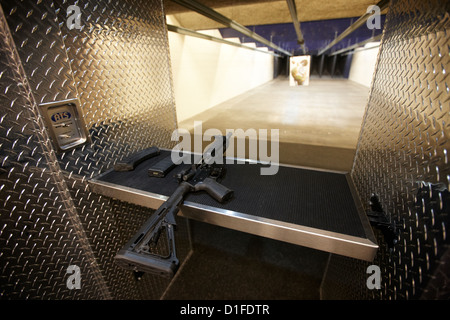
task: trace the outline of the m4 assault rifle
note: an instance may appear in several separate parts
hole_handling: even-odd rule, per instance
[[[223,163],[216,163],[214,159],[224,158],[224,153],[228,146],[231,133],[225,137],[219,136],[215,136],[215,141],[202,156],[200,161],[177,175],[179,185],[175,191],[156,211],[145,223],[141,228],[123,248],[119,251],[115,257],[115,261],[120,267],[138,272],[150,273],[164,276],[169,278],[173,277],[178,269],[179,261],[176,255],[176,250],[174,232],[176,225],[175,217],[180,209],[186,195],[191,192],[205,191],[216,200],[223,203],[233,197],[233,191],[217,182],[225,175],[226,168]],[[165,233],[166,242],[168,247],[168,254],[162,255],[156,253],[156,248],[160,240],[162,233]]]

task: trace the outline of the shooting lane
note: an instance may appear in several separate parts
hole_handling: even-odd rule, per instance
[[[117,162],[151,146],[157,146],[165,153],[175,145],[170,135],[178,127],[163,1],[79,1],[70,14],[66,1],[2,1],[0,15],[1,58],[0,63],[1,134],[0,169],[1,220],[0,295],[1,299],[133,299],[188,298],[171,289],[195,288],[196,280],[183,275],[183,268],[173,280],[146,273],[141,277],[114,264],[114,256],[176,187],[171,175],[163,179],[149,178],[145,168],[158,158],[147,160],[130,173],[117,173],[112,170]],[[449,245],[448,155],[449,111],[448,69],[450,64],[448,2],[423,2],[400,0],[390,3],[376,68],[352,169],[346,173],[282,165],[278,175],[265,177],[258,174],[259,164],[230,165],[223,184],[235,190],[235,198],[221,206],[203,194],[189,194],[177,220],[176,243],[180,266],[188,266],[195,249],[233,264],[233,259],[241,257],[250,283],[244,277],[210,296],[207,291],[198,293],[201,298],[238,298],[382,299],[439,298],[449,293],[442,288],[442,279],[448,279]],[[374,192],[378,195],[383,209],[389,221],[375,217],[377,228],[370,226],[366,212],[377,208],[368,204]],[[366,286],[367,268],[373,263],[382,269],[381,290],[372,290]],[[256,296],[252,283],[265,282],[269,286],[281,281],[265,295]],[[66,281],[72,269],[81,274],[82,286]],[[314,266],[318,266],[311,285],[315,292],[305,292],[308,276]],[[228,270],[217,268],[210,280],[220,279]],[[301,270],[301,259],[311,259],[311,264]],[[232,253],[214,249],[215,245],[229,248]],[[198,271],[207,273],[211,270],[206,263]],[[77,7],[83,12],[81,22],[76,17]],[[284,297],[280,287],[292,290]],[[67,126],[75,130],[62,132]],[[256,208],[264,200],[264,208]],[[204,246],[209,240],[213,248]]]

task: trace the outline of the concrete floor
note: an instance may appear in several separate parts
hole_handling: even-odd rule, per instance
[[[280,144],[279,151],[280,163],[343,171],[349,171],[351,168],[361,126],[369,92],[368,88],[347,79],[311,78],[309,86],[301,87],[290,87],[287,77],[280,76],[276,79],[218,105],[206,111],[179,123],[179,127],[193,132],[194,121],[202,121],[203,131],[210,128],[216,128],[225,133],[226,129],[268,129],[279,129],[279,138]]]

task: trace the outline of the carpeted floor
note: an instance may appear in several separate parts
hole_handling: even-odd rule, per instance
[[[328,257],[328,253],[260,237],[203,223],[191,221],[194,250],[188,260],[183,264],[163,297],[166,300],[259,300],[291,300],[320,299],[319,290]]]

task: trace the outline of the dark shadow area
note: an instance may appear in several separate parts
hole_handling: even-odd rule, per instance
[[[239,300],[308,300],[320,299],[319,290],[328,257],[328,253],[232,230],[195,221],[191,221],[193,243],[193,253],[181,268],[173,282],[163,297],[166,300],[180,299],[199,300],[218,300],[222,299]]]

